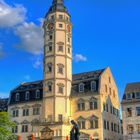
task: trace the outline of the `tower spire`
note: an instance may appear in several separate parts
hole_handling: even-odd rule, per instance
[[[54,12],[58,12],[56,11],[61,12],[66,12],[67,14],[67,10],[65,6],[64,5],[64,0],[53,0],[52,5],[49,10],[46,16],[50,13]]]

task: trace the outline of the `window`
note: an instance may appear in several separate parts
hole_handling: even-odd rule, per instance
[[[16,93],[16,101],[19,101],[20,97],[19,93]]]
[[[40,90],[36,90],[36,99],[39,99],[40,97]]]
[[[63,19],[63,15],[59,15],[59,19],[62,20]]]
[[[113,109],[112,105],[110,105],[110,109],[111,115],[113,113]]]
[[[115,90],[113,90],[113,94],[114,98],[116,97]]]
[[[70,55],[71,51],[70,46],[68,49],[68,52]]]
[[[127,108],[127,117],[132,117],[132,108]]]
[[[136,107],[136,110],[137,116],[140,116],[140,107]]]
[[[127,99],[130,100],[132,99],[132,94],[127,94]]]
[[[118,125],[114,124],[114,132],[117,132],[117,126]]]
[[[84,92],[84,84],[82,83],[80,84],[79,85],[79,92]]]
[[[52,71],[52,63],[48,63],[47,66],[47,73],[51,73]]]
[[[109,83],[111,83],[111,77],[109,77]]]
[[[64,84],[60,83],[58,85],[58,93],[59,93],[63,94],[64,92]]]
[[[82,111],[85,110],[85,103],[78,103],[78,111]]]
[[[127,130],[128,130],[128,134],[133,134],[134,129],[133,126],[134,125],[128,125]]]
[[[108,112],[108,104],[106,104],[106,112]]]
[[[140,134],[140,124],[137,125],[138,129],[138,134]]]
[[[79,130],[80,129],[85,129],[85,121],[84,120],[82,121],[78,121]]]
[[[13,110],[13,115],[11,116],[15,117],[18,117],[19,115],[19,110]]]
[[[97,82],[93,81],[91,83],[91,91],[96,91],[96,83]]]
[[[51,19],[53,20],[54,19],[54,15],[51,15]]]
[[[40,115],[40,108],[38,107],[34,107],[33,110],[33,115]]]
[[[112,122],[111,125],[111,131],[114,131],[114,126]]]
[[[53,118],[52,120],[52,115],[48,115],[48,121],[51,122],[52,122]]]
[[[63,24],[59,24],[59,28],[63,28]]]
[[[28,125],[22,125],[22,132],[24,133],[28,132]]]
[[[60,114],[58,116],[58,122],[62,122],[63,120],[63,116],[64,115]]]
[[[50,44],[48,47],[48,52],[52,52],[52,46]]]
[[[104,102],[103,106],[103,110],[106,111],[106,104]]]
[[[107,120],[107,130],[109,130],[109,122]]]
[[[140,92],[136,92],[136,98],[139,99],[140,99]]]
[[[58,46],[58,52],[63,52],[63,46]]]
[[[70,38],[68,36],[68,41],[70,44]]]
[[[90,123],[90,128],[93,129],[97,129],[98,127],[98,120],[91,120]]]
[[[49,81],[47,85],[48,87],[48,92],[52,92],[52,83],[50,82]]]
[[[29,116],[29,109],[23,109],[23,116]]]
[[[62,64],[58,64],[58,72],[59,74],[63,74],[64,70],[64,65]]]
[[[105,119],[104,122],[104,129],[107,129],[107,124],[106,126],[107,123]]]
[[[52,40],[53,38],[53,36],[51,34],[49,37],[49,40]]]
[[[18,133],[18,126],[17,125],[12,128],[12,133]]]
[[[29,100],[29,94],[30,94],[28,90],[25,94],[25,100]]]
[[[89,105],[90,103],[90,110],[94,109],[98,109],[97,100],[93,100],[95,101],[90,101]]]
[[[113,89],[109,88],[109,94],[112,95],[112,90]]]
[[[108,92],[108,88],[106,84],[105,86],[105,92],[107,93]]]

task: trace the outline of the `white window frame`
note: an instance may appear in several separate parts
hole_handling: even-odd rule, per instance
[[[86,86],[82,83],[80,83],[79,86],[79,92],[84,92],[84,88],[85,90],[84,86]],[[82,87],[81,88],[81,86],[82,86]]]
[[[92,81],[91,84],[91,91],[96,91],[97,90],[97,86],[96,81]],[[94,88],[93,89],[93,87],[94,87]]]

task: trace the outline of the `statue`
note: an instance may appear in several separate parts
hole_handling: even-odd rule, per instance
[[[79,140],[80,133],[79,130],[78,124],[73,120],[71,120],[71,123],[73,126],[70,132],[70,140]]]

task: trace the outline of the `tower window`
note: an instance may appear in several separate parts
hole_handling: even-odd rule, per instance
[[[63,24],[59,24],[59,27],[62,28],[63,28]]]
[[[47,66],[47,73],[51,73],[52,71],[52,63],[48,63]]]
[[[49,46],[48,48],[48,52],[51,52],[52,50],[52,46]]]
[[[48,82],[47,86],[48,84],[48,92],[52,92],[52,83],[50,82]]]
[[[70,42],[70,38],[68,36],[68,42]]]
[[[64,69],[63,71],[64,68],[64,65],[62,64],[58,64],[58,73],[63,74]]]
[[[70,55],[71,51],[70,48],[68,48],[68,52]]]
[[[63,52],[63,46],[58,46],[58,50],[59,52]]]
[[[52,21],[54,19],[54,15],[52,15],[51,17]]]
[[[105,92],[107,93],[108,92],[108,88],[106,84],[105,86]]]
[[[59,19],[62,20],[63,19],[63,15],[59,15]]]
[[[53,38],[52,34],[51,36],[50,34],[49,39],[52,40]]]
[[[58,116],[58,121],[61,122],[63,121],[63,116],[64,115],[60,114]]]
[[[63,94],[64,92],[64,85],[62,84],[58,84],[58,93],[59,93]]]

